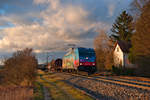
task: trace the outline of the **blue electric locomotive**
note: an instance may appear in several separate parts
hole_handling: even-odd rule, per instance
[[[85,48],[79,47],[77,48],[71,48],[67,54],[63,57],[63,62],[62,69],[65,70],[76,70],[90,72],[95,72],[96,70],[96,58],[94,49],[90,48]]]

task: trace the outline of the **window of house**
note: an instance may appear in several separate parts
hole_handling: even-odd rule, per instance
[[[119,52],[119,48],[117,48],[117,52]]]

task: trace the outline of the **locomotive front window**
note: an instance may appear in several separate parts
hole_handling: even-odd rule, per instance
[[[79,51],[79,54],[80,62],[95,62],[96,57],[95,56],[95,52],[91,51]]]
[[[95,53],[93,52],[79,52],[79,55],[85,57],[90,57],[95,56]]]

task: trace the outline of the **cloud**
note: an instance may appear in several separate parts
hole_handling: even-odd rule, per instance
[[[102,29],[106,29],[106,30],[110,28],[110,25],[104,22],[95,20],[91,20],[91,16],[92,18],[94,16],[88,10],[84,8],[80,5],[66,4],[65,5],[60,2],[60,0],[33,0],[33,5],[47,6],[46,7],[46,9],[41,10],[37,15],[37,12],[31,12],[25,13],[21,15],[15,14],[11,14],[8,16],[3,15],[0,19],[1,20],[11,23],[15,26],[2,29],[0,32],[2,37],[0,41],[0,51],[13,51],[24,48],[28,47],[32,48],[37,52],[46,51],[53,51],[57,50],[58,51],[65,50],[68,46],[68,44],[76,44],[79,46],[84,46],[91,47],[93,43],[93,39],[96,35],[98,30]]]
[[[114,15],[115,10],[116,6],[115,8],[116,5],[112,3],[108,5],[108,16],[111,17]]]
[[[6,55],[11,56],[12,52],[18,50],[28,47],[33,48],[36,53],[38,53],[37,57],[40,62],[42,62],[46,60],[43,52],[48,51],[52,52],[49,54],[55,55],[57,59],[57,57],[61,57],[65,54],[64,51],[69,48],[71,44],[75,44],[76,46],[91,47],[93,46],[93,40],[101,29],[109,30],[116,17],[122,10],[122,9],[126,8],[130,0],[123,0],[125,1],[117,0],[114,3],[114,0],[2,0],[0,4],[0,56]]]
[[[33,2],[36,4],[43,4],[48,2],[48,0],[34,0]]]

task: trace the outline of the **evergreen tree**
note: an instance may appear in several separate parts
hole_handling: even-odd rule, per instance
[[[112,39],[115,40],[121,40],[129,42],[131,39],[132,34],[134,29],[133,29],[132,25],[133,19],[131,15],[130,15],[125,11],[124,11],[119,15],[121,16],[118,16],[115,22],[112,26],[112,29],[111,30],[113,34],[111,36]]]

